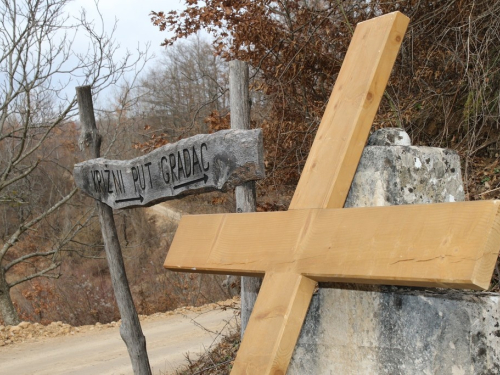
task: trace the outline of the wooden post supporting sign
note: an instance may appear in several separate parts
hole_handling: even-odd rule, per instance
[[[96,200],[108,264],[114,292],[122,320],[120,331],[122,337],[126,344],[135,374],[147,375],[151,373],[146,348],[146,343],[129,288],[112,210],[117,209],[151,205],[167,200],[191,194],[216,190],[224,190],[254,180],[264,178],[265,172],[263,157],[262,133],[260,129],[252,130],[224,130],[213,134],[197,135],[156,149],[148,154],[129,160],[111,160],[100,158],[100,138],[95,122],[90,85],[76,88],[78,99],[82,129],[81,145],[87,158],[94,158],[75,165],[73,173],[76,185],[84,192]]]
[[[123,258],[114,220],[112,209],[101,201],[96,201],[101,228],[109,270],[116,301],[119,309],[122,322],[120,329],[121,336],[126,345],[135,375],[152,375],[146,348],[146,341],[141,328],[137,312],[134,305],[126,274]],[[91,86],[82,86],[76,88],[82,130],[80,140],[80,146],[88,158],[99,158],[100,154],[101,137],[96,126],[94,114],[91,90]]]
[[[488,287],[500,246],[500,201],[489,201],[420,205],[342,209],[366,140],[409,21],[402,13],[396,12],[358,24],[288,212],[278,212],[183,216],[165,262],[165,268],[184,271],[259,276],[264,275],[264,280],[231,374],[285,374],[317,281],[330,281],[479,289]]]

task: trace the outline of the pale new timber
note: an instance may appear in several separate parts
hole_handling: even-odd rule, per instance
[[[358,24],[321,122],[289,209],[318,208],[341,208],[346,198],[372,123],[377,110],[409,21],[407,17],[397,11],[396,12]]]
[[[267,272],[265,277],[248,325],[233,368],[232,373],[241,374],[280,374],[283,368],[288,366],[290,354],[294,350],[296,339],[300,332],[316,282],[299,274],[289,273],[281,273]],[[274,293],[277,288],[281,293]],[[273,340],[276,336],[279,340]],[[283,329],[286,325],[287,329]]]
[[[281,212],[183,216],[165,263],[166,269],[214,273],[249,274],[262,275],[267,272],[301,274],[317,281],[328,281],[459,288],[484,289],[488,287],[499,250],[500,238],[500,201],[478,201],[456,203],[340,209],[310,209]]]
[[[316,137],[313,146],[290,207],[290,213],[298,209],[315,208],[341,208],[345,200],[372,122],[386,84],[409,20],[398,11],[360,24],[356,28],[351,44]],[[238,353],[232,374],[285,374],[300,330],[295,329],[289,322],[288,312],[280,308],[279,301],[282,295],[281,287],[267,282],[259,291],[268,297],[258,299],[249,323],[252,331],[265,333],[265,340],[247,330],[242,343],[242,350]],[[298,301],[298,293],[288,293],[288,305],[294,307],[290,310],[294,318],[303,322],[313,291],[309,287]],[[273,311],[283,317],[275,322],[280,325],[270,332],[265,319],[258,318],[258,311]],[[222,218],[209,218],[210,224],[222,231]],[[238,274],[247,275],[253,274],[244,267],[249,264],[244,260]],[[295,277],[310,286],[313,281],[296,273]],[[265,256],[274,252],[274,244],[280,246],[280,241],[274,241],[272,246],[265,250]],[[183,262],[176,265],[189,265],[194,272],[196,268],[188,258]],[[260,346],[259,354],[247,353],[248,348]],[[236,231],[243,234],[247,227],[241,227]],[[307,227],[296,227],[299,234]],[[266,221],[270,228],[274,228],[274,223]],[[192,232],[197,231],[196,225],[190,227]],[[252,236],[249,244],[258,239]],[[201,235],[209,242],[211,237]],[[286,264],[293,260],[281,260]],[[260,271],[271,272],[273,268]],[[229,253],[229,262],[233,262]]]
[[[396,11],[358,25],[288,212],[283,212],[183,217],[165,263],[167,268],[196,272],[232,273],[242,275],[266,275],[262,288],[233,368],[232,374],[285,374],[306,312],[313,293],[315,281],[337,281],[405,285],[474,288],[485,288],[489,282],[500,246],[499,201],[431,205],[342,209],[371,125],[408,23],[408,18]]]

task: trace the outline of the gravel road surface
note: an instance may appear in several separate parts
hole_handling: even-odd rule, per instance
[[[40,338],[36,340],[0,347],[0,375],[44,374],[87,375],[91,374],[110,375],[133,374],[126,347],[120,336],[118,326],[99,330],[97,329],[81,333],[51,338]],[[220,333],[236,326],[235,310],[210,307],[197,311],[182,311],[174,315],[161,315],[149,317],[141,322],[146,338],[150,362],[154,374],[175,374],[175,370],[186,363],[185,354],[189,352],[193,357],[209,348],[220,337]]]

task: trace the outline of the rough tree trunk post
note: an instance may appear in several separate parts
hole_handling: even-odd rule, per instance
[[[112,210],[109,206],[96,200],[108,264],[115,296],[122,320],[120,331],[121,336],[127,347],[134,373],[138,375],[152,375],[146,350],[146,342],[132,298],[126,274]],[[80,146],[87,159],[100,157],[100,148],[101,138],[96,127],[90,86],[82,86],[76,88],[81,123],[82,127],[80,141]]]
[[[230,73],[229,81],[230,85],[230,99],[231,129],[250,129],[250,110],[251,104],[249,94],[249,72],[248,63],[236,60],[229,63]],[[242,338],[258,294],[262,280],[255,277],[241,277],[241,336]],[[256,199],[255,182],[251,181],[235,188],[236,204],[236,212],[240,213],[245,212],[255,212],[256,208]]]

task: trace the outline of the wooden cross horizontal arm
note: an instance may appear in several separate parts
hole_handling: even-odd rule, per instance
[[[341,209],[310,209],[281,212],[184,216],[181,221],[165,263],[166,268],[183,271],[245,275],[263,275],[267,272],[300,274],[317,281],[329,281],[439,287],[483,289],[489,286],[493,269],[498,255],[500,239],[500,200],[471,202],[400,206]]]

